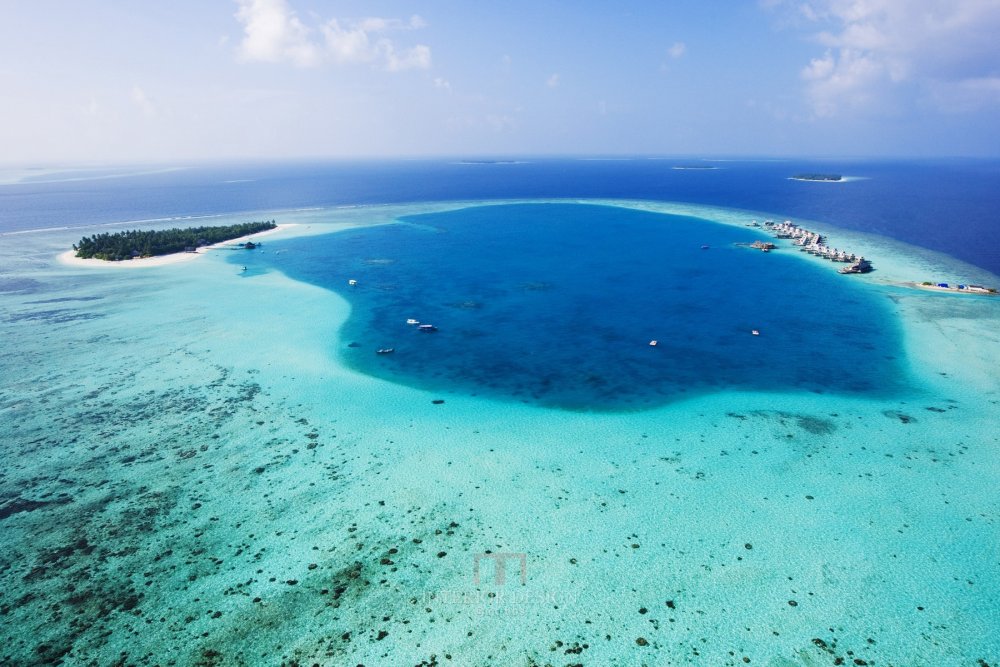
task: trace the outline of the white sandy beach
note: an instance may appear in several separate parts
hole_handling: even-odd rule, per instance
[[[125,269],[146,268],[176,264],[190,261],[203,255],[205,251],[216,250],[224,248],[295,227],[299,223],[282,223],[273,229],[202,247],[195,252],[184,252],[165,255],[113,262],[99,259],[85,259],[76,257],[75,251],[71,249],[58,255],[57,259],[61,264],[76,267]]]

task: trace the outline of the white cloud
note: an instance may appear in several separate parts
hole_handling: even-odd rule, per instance
[[[392,32],[416,30],[426,27],[426,22],[416,14],[407,21],[374,17],[348,21],[333,18],[314,29],[303,24],[285,0],[237,0],[239,7],[235,17],[244,26],[244,37],[238,48],[238,56],[242,61],[287,62],[303,67],[317,66],[327,61],[342,65],[367,64],[391,72],[429,68],[431,64],[431,52],[428,46],[419,44],[410,48],[401,49],[385,35]]]
[[[321,51],[311,40],[310,31],[297,17],[295,13],[284,0],[238,0],[239,8],[236,14],[237,20],[244,25],[244,37],[238,48],[238,55],[242,61],[289,62],[301,67],[313,66],[319,63]]]
[[[367,33],[363,28],[343,28],[337,20],[333,19],[322,27],[326,42],[327,49],[336,62],[340,63],[363,62],[369,62],[374,59],[374,50]]]
[[[383,60],[385,69],[391,72],[402,71],[410,69],[428,69],[431,65],[431,50],[425,45],[418,45],[401,53],[397,53],[392,43],[387,40],[380,40],[378,51]]]
[[[802,70],[802,77],[809,81],[819,81],[824,80],[830,77],[836,68],[836,61],[830,51],[828,50],[826,54],[821,58],[812,59],[807,67]]]
[[[553,73],[546,81],[546,85],[551,88],[558,87],[559,83],[559,77],[558,73]]]
[[[445,90],[451,93],[451,85],[449,81],[440,77],[436,77],[433,82],[435,88]]]
[[[130,98],[133,104],[147,117],[153,117],[156,113],[156,108],[153,102],[147,95],[141,87],[137,86],[133,86],[130,92]],[[96,101],[94,105],[96,109]]]
[[[812,59],[801,71],[809,101],[816,116],[832,116],[847,112],[882,113],[893,110],[913,99],[929,102],[943,110],[962,108],[970,110],[998,105],[994,84],[1000,73],[1000,0],[811,0],[804,3],[794,3],[793,12],[809,21],[815,41],[827,48],[823,56]],[[960,97],[961,102],[955,105],[952,95]]]
[[[343,26],[336,18],[322,26],[327,50],[336,62],[343,64],[352,63],[376,63],[385,70],[393,72],[411,69],[428,69],[431,64],[431,53],[429,47],[422,44],[399,52],[391,40],[381,35],[391,31],[420,29],[427,24],[418,16],[413,16],[407,24],[398,20],[370,17]]]
[[[845,110],[870,111],[877,108],[885,110],[888,101],[875,99],[886,77],[885,67],[878,59],[861,51],[842,49],[836,58],[829,50],[822,59],[813,59],[802,72],[803,78],[808,82],[810,99],[814,113],[820,117],[834,116]]]
[[[660,70],[665,73],[670,71],[671,69],[670,61],[682,58],[686,52],[686,43],[678,41],[672,44],[667,50],[668,59],[661,63]]]

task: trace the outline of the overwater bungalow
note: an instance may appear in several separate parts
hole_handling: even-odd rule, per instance
[[[835,262],[847,263],[851,265],[840,270],[841,273],[866,273],[873,270],[869,262],[845,250],[829,247],[826,243],[826,239],[820,234],[799,226],[789,220],[778,223],[767,219],[762,226],[773,233],[778,239],[790,239],[799,250]],[[775,244],[766,244],[758,241],[750,246],[766,251],[775,248]],[[757,224],[755,220],[751,225]]]
[[[853,263],[839,270],[839,273],[844,274],[859,274],[871,272],[874,269],[870,262],[861,257]]]

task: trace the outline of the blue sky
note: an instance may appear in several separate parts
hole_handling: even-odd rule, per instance
[[[562,2],[509,0],[502,2],[279,0],[177,0],[173,2],[0,0],[0,161],[19,163],[188,160],[192,159],[576,154],[872,156],[1000,155],[1000,0],[827,0]]]

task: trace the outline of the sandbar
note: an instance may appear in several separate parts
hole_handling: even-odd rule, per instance
[[[926,284],[914,282],[897,283],[901,286],[929,291],[958,294],[966,294],[992,296],[997,296],[996,290],[990,291],[991,288],[975,285],[967,285],[960,288],[956,285],[942,286],[938,284]]]

